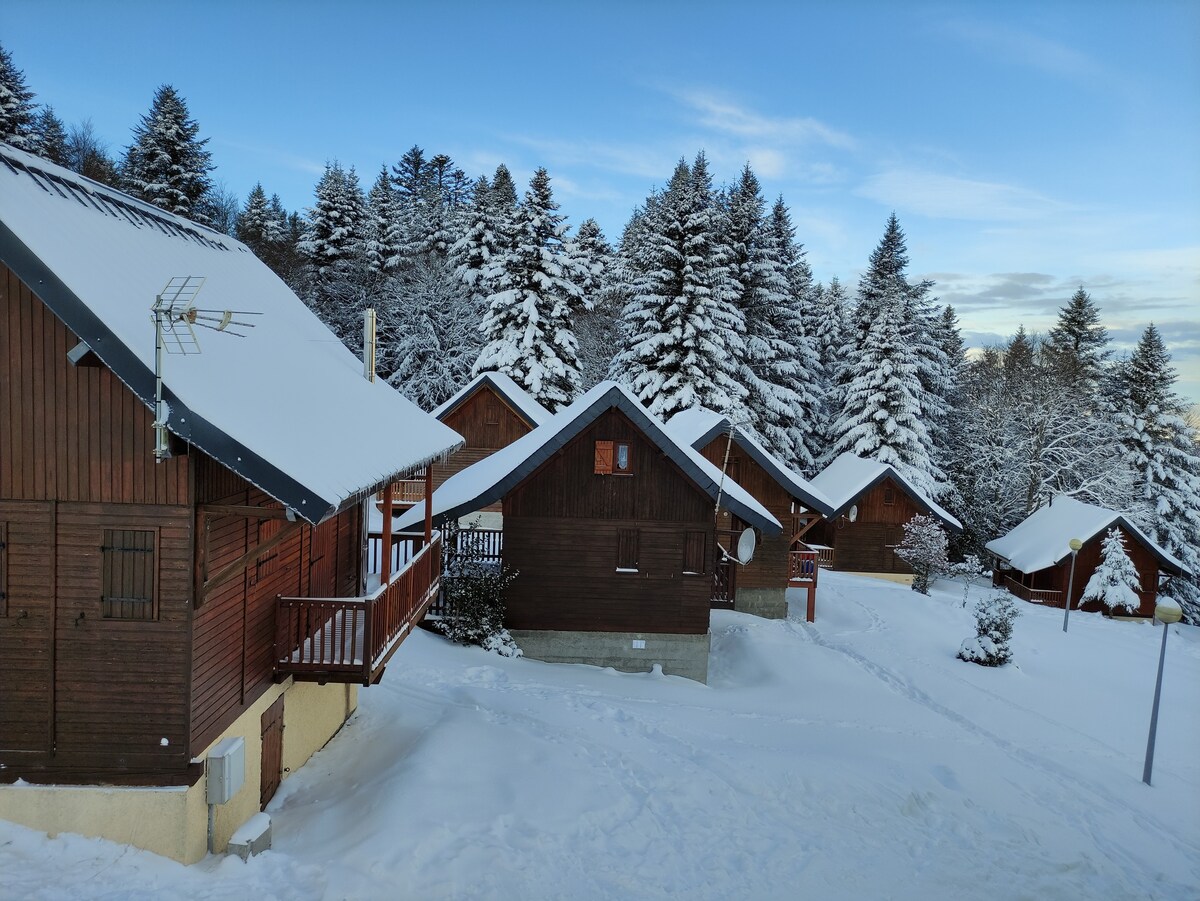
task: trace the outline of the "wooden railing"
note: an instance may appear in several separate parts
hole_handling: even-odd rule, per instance
[[[400,480],[392,484],[393,494],[393,503],[398,506],[405,507],[415,505],[425,499],[425,479],[421,478]],[[383,493],[379,492],[376,496],[376,501],[382,510]]]
[[[1012,594],[1027,601],[1043,604],[1061,605],[1063,592],[1056,590],[1043,590],[1033,589],[1023,585],[1018,581],[1009,576],[1004,577],[1005,586]]]
[[[439,589],[442,559],[440,536],[435,535],[433,542],[415,555],[406,567],[395,573],[387,583],[364,597],[339,599],[317,598],[278,598],[276,629],[276,675],[280,678],[290,675],[299,680],[326,682],[357,682],[367,686],[377,682],[392,654],[422,616]]]
[[[462,529],[457,532],[456,547],[452,549],[448,543],[443,553],[443,574],[441,589],[429,607],[428,614],[432,620],[446,615],[448,607],[447,602],[448,586],[454,578],[451,573],[454,567],[454,553],[468,553],[476,560],[499,567],[503,560],[503,531],[484,529]]]
[[[816,551],[818,555],[817,559],[819,568],[832,569],[834,565],[834,548],[829,546],[821,545],[813,545],[808,545],[810,550]]]
[[[814,549],[810,550],[800,549],[789,551],[788,581],[792,583],[801,583],[816,582],[818,570],[820,566],[820,552]]]
[[[404,533],[395,533],[392,537],[392,555],[390,572],[395,573],[406,567],[413,558],[416,552],[416,548],[423,542],[423,535]],[[368,534],[367,546],[368,550],[367,569],[368,574],[378,574],[382,572],[382,536],[376,533]]]

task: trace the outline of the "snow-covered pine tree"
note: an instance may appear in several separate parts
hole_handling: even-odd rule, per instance
[[[515,182],[510,172],[505,164],[501,163],[497,167],[493,175],[490,191],[494,202],[497,209],[505,213],[513,213],[518,202],[518,193]]]
[[[849,344],[849,320],[852,312],[850,298],[838,277],[834,276],[827,287],[817,286],[812,306],[815,312],[814,346],[818,357],[822,382],[822,406],[818,416],[817,448],[817,465],[822,468],[832,462],[832,451],[836,441],[834,427],[843,407],[844,368],[849,359],[843,356]]]
[[[1151,323],[1144,331],[1130,359],[1120,366],[1116,378],[1121,393],[1116,418],[1125,463],[1134,474],[1135,507],[1131,511],[1159,545],[1181,561],[1193,574],[1192,578],[1174,577],[1163,591],[1181,603],[1189,622],[1200,623],[1200,455],[1197,432],[1187,421],[1187,403],[1173,390],[1177,375],[1158,329]]]
[[[235,224],[235,237],[250,248],[260,259],[264,259],[264,252],[268,245],[281,240],[280,225],[272,215],[267,197],[261,183],[257,182],[251,190]]]
[[[156,90],[150,110],[133,130],[133,142],[127,149],[121,165],[121,178],[126,191],[136,197],[166,210],[204,224],[212,223],[213,184],[209,174],[214,168],[206,146],[208,139],[198,139],[199,125],[191,118],[183,97],[171,85],[163,85]]]
[[[361,316],[365,303],[366,274],[362,250],[365,213],[365,200],[354,169],[345,170],[336,161],[328,164],[315,192],[315,205],[307,211],[307,220],[299,249],[309,261],[312,286],[305,299],[318,315],[350,349],[357,350],[361,345]]]
[[[701,152],[691,167],[681,159],[664,193],[647,199],[645,210],[636,225],[637,242],[624,253],[632,271],[631,297],[622,314],[623,345],[610,370],[613,377],[626,383],[650,412],[664,420],[680,411],[700,404],[740,419],[747,391],[739,378],[744,351],[744,321],[733,301],[720,244],[720,212],[715,201],[706,159]]]
[[[23,72],[14,65],[11,55],[4,47],[0,45],[0,140],[20,149],[36,153],[36,106],[33,102],[34,94],[26,84]]]
[[[471,203],[468,207],[463,222],[462,233],[450,249],[448,256],[451,267],[461,282],[481,301],[493,292],[485,277],[490,262],[498,253],[505,237],[497,228],[498,215],[494,196],[486,176],[482,176],[476,181]]]
[[[1012,660],[1010,643],[1015,619],[1020,615],[1012,595],[1003,588],[995,588],[978,601],[974,610],[977,635],[962,642],[957,658],[984,666],[1003,666]]]
[[[396,195],[387,166],[384,165],[367,195],[364,228],[364,254],[367,268],[375,282],[381,281],[399,267],[401,256],[400,229]]]
[[[510,242],[487,268],[487,278],[493,281],[496,290],[488,299],[488,308],[481,326],[486,342],[474,367],[474,372],[498,371],[510,376],[542,404],[552,411],[571,402],[581,387],[573,320],[575,314],[585,303],[575,278],[573,263],[563,246],[567,228],[552,195],[549,176],[544,168],[537,169],[517,213]]]
[[[1084,589],[1080,599],[1080,604],[1090,601],[1100,601],[1110,613],[1122,610],[1133,613],[1141,604],[1137,593],[1140,588],[1140,577],[1132,559],[1128,556],[1120,529],[1114,527],[1108,531],[1102,544],[1100,561]]]
[[[52,106],[44,106],[36,116],[33,127],[34,141],[37,155],[58,165],[68,166],[67,132],[63,123],[56,115]]]
[[[939,521],[929,515],[917,514],[902,526],[904,535],[903,541],[895,549],[896,555],[907,562],[914,572],[914,578],[911,586],[912,590],[928,595],[931,582],[949,570],[947,555],[948,543],[946,534]]]
[[[813,376],[817,361],[805,330],[804,309],[811,286],[811,273],[795,273],[800,264],[786,207],[778,203],[768,218],[758,180],[748,164],[726,198],[730,283],[745,324],[745,353],[742,372],[743,383],[748,389],[746,408],[750,424],[768,448],[793,467],[809,473],[814,467],[812,432],[818,380]]]
[[[447,399],[470,378],[472,367],[481,347],[478,309],[469,291],[450,270],[448,261],[437,255],[425,255],[414,260],[387,282],[378,314],[380,322],[378,372],[391,384],[424,409],[432,409]]]
[[[619,324],[622,305],[622,294],[613,282],[614,252],[595,220],[590,218],[581,223],[573,240],[568,242],[568,251],[573,258],[582,295],[590,303],[590,309],[579,316],[576,325],[582,386],[587,388],[605,378],[619,338]]]
[[[882,298],[874,304],[875,318],[867,330],[863,343],[846,368],[847,382],[844,391],[842,412],[834,427],[837,437],[833,457],[847,451],[891,465],[919,491],[933,494],[944,477],[929,456],[929,437],[922,416],[921,398],[923,390],[919,377],[919,360],[906,335],[907,316],[904,297],[894,295]]]
[[[1067,304],[1060,309],[1057,324],[1049,331],[1045,345],[1046,361],[1056,369],[1081,399],[1091,399],[1103,377],[1105,364],[1111,355],[1108,332],[1101,323],[1099,309],[1081,285]]]

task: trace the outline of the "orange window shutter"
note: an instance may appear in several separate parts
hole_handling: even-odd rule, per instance
[[[595,461],[594,474],[611,474],[613,470],[614,442],[609,440],[603,440],[595,442]]]

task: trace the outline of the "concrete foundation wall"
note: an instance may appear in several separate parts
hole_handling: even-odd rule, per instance
[[[706,684],[710,646],[710,634],[672,634],[660,633],[510,630],[514,639],[526,657],[554,663],[580,663],[612,668],[625,672],[649,672],[655,663],[661,664],[664,673],[683,676]],[[634,648],[634,641],[644,643],[644,647]]]
[[[736,589],[734,610],[766,618],[777,619],[785,618],[787,614],[786,588],[740,588]]]
[[[10,785],[0,786],[0,817],[54,835],[64,831],[126,843],[188,864],[202,859],[208,851],[207,777],[202,777],[194,786],[158,788],[129,787]],[[336,733],[357,705],[357,686],[286,682],[267,691],[197,758],[205,759],[214,744],[227,738],[241,736],[245,744],[245,782],[229,802],[213,807],[213,848],[222,853],[235,832],[259,811],[262,750],[261,715],[284,693],[283,779],[299,768]]]

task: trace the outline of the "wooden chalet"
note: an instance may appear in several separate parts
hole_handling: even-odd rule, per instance
[[[810,481],[829,501],[833,509],[828,519],[810,532],[810,544],[820,549],[822,565],[835,570],[893,577],[910,577],[913,571],[893,550],[903,542],[903,525],[918,514],[934,516],[949,530],[960,532],[962,527],[959,521],[905,479],[889,465],[844,452]]]
[[[805,544],[805,535],[831,511],[830,503],[815,488],[770,453],[751,435],[724,416],[701,406],[677,413],[667,424],[668,431],[680,441],[689,445],[759,501],[786,527],[779,535],[764,539],[758,546],[751,564],[743,566],[731,560],[738,537],[745,525],[728,511],[722,511],[716,538],[727,553],[719,555],[713,586],[712,607],[733,609],[771,618],[784,618],[787,614],[786,590],[790,587],[804,590],[807,600],[806,619],[815,619],[815,596],[819,571],[818,552]]]
[[[603,381],[533,432],[448,480],[434,493],[432,514],[440,523],[500,500],[503,510],[503,562],[519,573],[507,596],[507,626],[526,656],[547,661],[587,663],[631,671],[649,671],[656,662],[666,671],[704,681],[707,676],[711,587],[717,556],[715,504],[769,537],[780,533],[780,524],[765,507],[692,448],[674,438],[623,386]],[[399,518],[397,529],[413,528],[423,519],[425,504],[419,504]]]
[[[435,536],[404,572],[368,575],[363,568],[364,503],[383,485],[445,457],[461,439],[382,382],[368,382],[359,363],[286,286],[241,243],[0,143],[0,686],[0,816],[46,831],[72,831],[127,842],[188,862],[224,848],[233,832],[268,802],[281,780],[331,737],[356,707],[356,685],[372,685],[437,588],[440,559]],[[171,294],[181,301],[202,282],[192,313],[178,305],[166,329],[180,329],[162,360],[161,405],[156,407],[155,298]],[[199,329],[210,306],[218,326],[226,309],[250,312],[253,328]],[[156,408],[170,438],[156,448]]]
[[[1153,617],[1160,582],[1168,577],[1186,575],[1189,571],[1176,559],[1161,548],[1124,514],[1060,495],[1034,512],[1006,535],[987,543],[986,548],[993,558],[993,584],[1031,603],[1063,608],[1070,586],[1072,608],[1109,613],[1099,601],[1078,605],[1084,589],[1100,563],[1103,540],[1110,529],[1117,528],[1121,532],[1127,553],[1138,571],[1140,583],[1138,594],[1140,605],[1135,612],[1118,611],[1117,616]],[[1071,579],[1071,555],[1068,542],[1077,537],[1083,544],[1077,554],[1073,583]]]
[[[476,376],[450,398],[432,411],[432,415],[463,437],[463,444],[446,461],[433,464],[433,483],[435,488],[457,473],[512,443],[549,419],[552,415],[508,375],[497,372],[484,372]],[[393,490],[396,505],[407,506],[423,500],[425,488],[423,478],[398,482]],[[486,512],[500,513],[499,504],[492,504]]]

